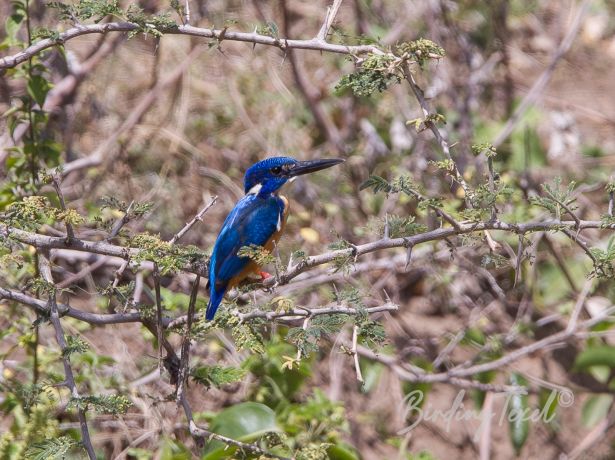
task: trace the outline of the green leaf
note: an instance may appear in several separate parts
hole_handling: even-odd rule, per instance
[[[603,345],[603,346],[589,347],[578,354],[575,360],[574,369],[579,370],[586,370],[592,366],[607,366],[611,368],[615,368],[615,347]]]
[[[361,360],[361,367],[364,379],[364,383],[361,388],[362,393],[368,393],[375,388],[379,381],[381,376],[384,369],[383,365],[379,363],[375,363],[365,360],[366,361]]]
[[[195,381],[209,387],[210,386],[220,387],[224,385],[236,382],[242,379],[245,375],[247,371],[243,369],[232,367],[225,367],[217,365],[211,366],[202,366],[192,369],[190,375]]]
[[[357,460],[359,459],[358,455],[349,448],[350,447],[339,445],[334,445],[327,448],[327,453],[330,460]]]
[[[336,93],[341,94],[347,90],[351,90],[356,96],[363,97],[369,96],[376,92],[382,92],[393,82],[401,83],[401,78],[398,71],[394,68],[394,58],[389,55],[383,55],[369,54],[364,60],[359,68],[353,73],[348,75],[344,75],[339,81],[335,88]]]
[[[39,75],[33,75],[28,82],[27,87],[28,93],[39,106],[42,107],[45,101],[46,96],[51,87],[48,81],[43,77]]]
[[[367,179],[360,185],[359,190],[362,191],[369,188],[373,188],[375,194],[379,192],[383,191],[388,194],[394,190],[390,183],[383,178],[376,175],[372,175]]]
[[[68,452],[78,446],[78,443],[74,440],[66,436],[64,436],[54,439],[47,439],[41,442],[32,444],[26,452],[26,458],[30,460],[53,460],[66,458]]]
[[[529,419],[527,416],[529,410],[528,403],[528,395],[520,392],[516,392],[510,396],[509,404],[507,405],[510,440],[518,456],[527,439],[529,432]],[[520,373],[513,373],[510,377],[510,384],[518,386],[526,386],[527,382]]]
[[[267,406],[259,403],[251,402],[245,402],[231,407],[220,412],[212,421],[210,425],[209,430],[215,433],[243,442],[251,442],[268,432],[272,432],[281,431],[276,423],[274,411]],[[215,460],[230,457],[228,456],[234,452],[235,448],[230,448],[218,441],[213,441],[207,448],[202,460]]]
[[[607,394],[592,395],[585,403],[582,409],[582,424],[588,428],[591,428],[605,418],[610,409],[613,399],[613,395]]]
[[[544,388],[540,390],[539,397],[539,401],[540,413],[545,415],[540,419],[546,423],[552,423],[555,416],[558,405],[558,401],[557,394],[554,390]]]
[[[5,22],[5,29],[7,37],[10,39],[10,44],[14,44],[17,39],[17,33],[19,30],[24,19],[24,15],[18,13],[14,13],[7,18]]]

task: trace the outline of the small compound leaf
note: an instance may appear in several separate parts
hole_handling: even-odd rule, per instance
[[[589,347],[577,355],[574,366],[575,370],[585,370],[593,366],[607,366],[611,368],[615,368],[615,347],[603,345],[605,346],[601,346]]]

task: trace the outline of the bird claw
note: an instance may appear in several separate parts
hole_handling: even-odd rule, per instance
[[[259,277],[260,275],[262,281],[267,280],[265,279],[269,278],[273,276],[267,272],[263,271],[260,271],[259,273]]]

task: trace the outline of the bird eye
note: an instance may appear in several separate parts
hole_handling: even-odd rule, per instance
[[[276,175],[280,174],[282,170],[283,169],[279,166],[278,166],[271,168],[271,172]]]

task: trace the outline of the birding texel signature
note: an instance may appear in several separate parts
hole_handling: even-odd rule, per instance
[[[550,407],[555,403],[560,407],[571,407],[574,403],[574,394],[570,389],[563,387],[551,390],[550,394],[541,409],[528,407],[523,408],[512,398],[527,395],[527,392],[521,391],[500,392],[492,393],[494,397],[505,397],[504,404],[495,409],[494,404],[484,405],[480,411],[464,405],[463,401],[466,394],[466,390],[460,390],[449,409],[436,409],[428,402],[423,403],[425,396],[422,390],[413,390],[404,399],[405,406],[403,415],[405,420],[412,420],[412,423],[397,433],[401,435],[407,434],[424,421],[430,421],[449,433],[454,422],[466,422],[475,421],[479,423],[473,438],[476,442],[485,428],[495,422],[499,425],[510,422],[515,422],[528,420],[534,422],[541,421],[547,423],[551,422],[555,416],[555,411],[549,411]]]

